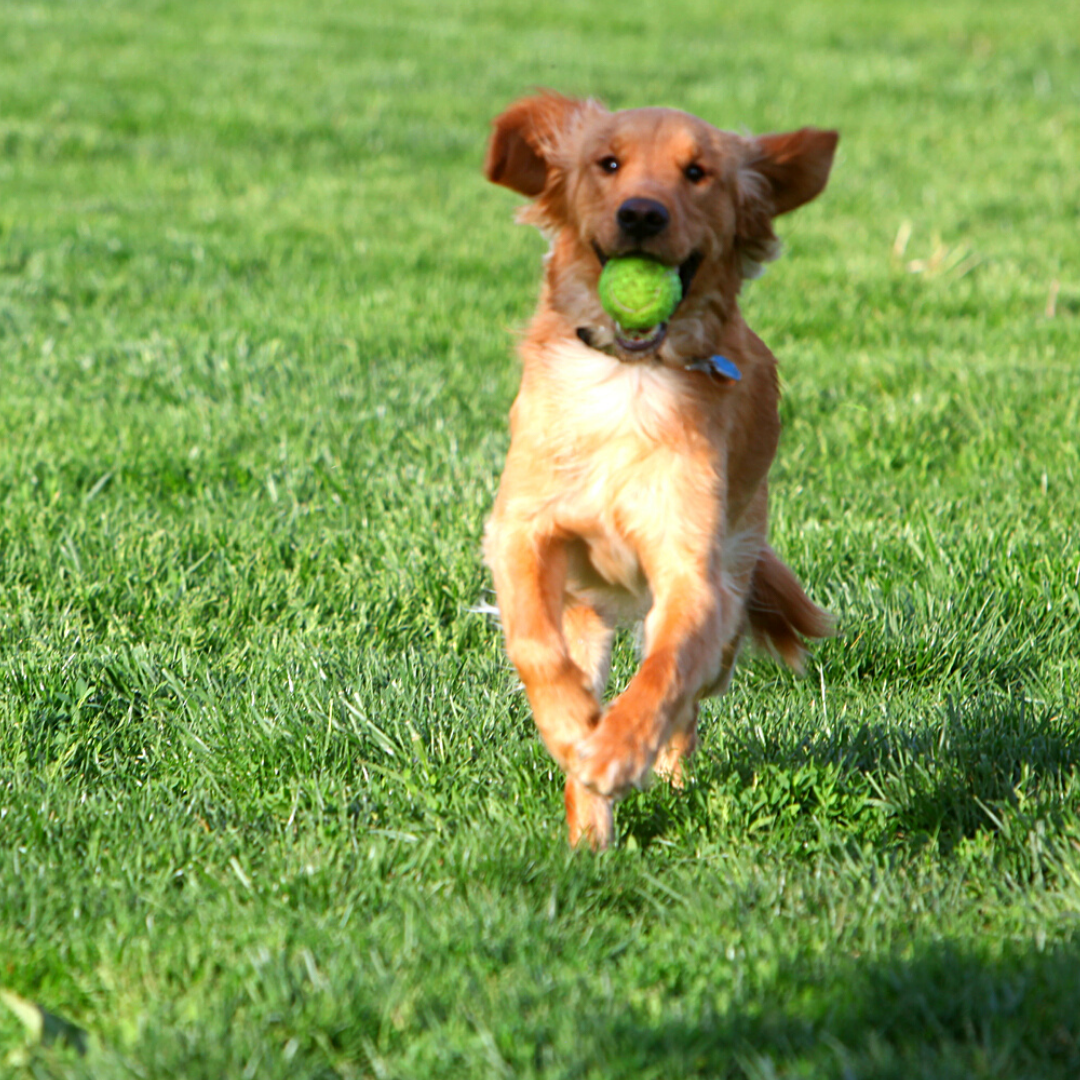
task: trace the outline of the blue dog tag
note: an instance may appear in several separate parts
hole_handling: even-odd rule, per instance
[[[733,381],[741,381],[741,374],[736,364],[722,355],[715,355],[706,359],[697,360],[686,366],[687,370],[698,371]]]

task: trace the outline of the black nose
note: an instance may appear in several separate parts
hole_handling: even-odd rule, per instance
[[[636,240],[642,240],[655,236],[664,230],[670,222],[670,214],[664,205],[653,199],[638,197],[627,199],[616,212],[617,221],[621,230]]]

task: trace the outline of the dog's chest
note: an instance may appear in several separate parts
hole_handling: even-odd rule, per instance
[[[544,370],[548,416],[559,442],[571,453],[576,449],[587,454],[614,442],[638,457],[675,444],[685,429],[681,416],[688,404],[684,374],[652,363],[628,364],[578,343],[567,343],[553,349]]]
[[[556,482],[551,508],[557,528],[578,538],[572,576],[621,589],[647,603],[648,590],[639,555],[643,548],[653,548],[670,536],[676,544],[687,539],[687,533],[715,528],[715,471],[702,438],[691,438],[687,426],[688,401],[685,376],[654,365],[627,365],[588,348],[567,346],[546,371],[553,382],[548,388],[545,440]]]

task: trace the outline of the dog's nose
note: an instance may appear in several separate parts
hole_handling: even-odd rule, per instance
[[[664,230],[670,222],[670,214],[666,207],[656,200],[640,197],[635,197],[626,200],[618,209],[616,217],[620,229],[635,240],[642,240],[655,236]]]

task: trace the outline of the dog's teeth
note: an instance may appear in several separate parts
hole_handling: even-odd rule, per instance
[[[632,330],[628,330],[620,326],[619,328],[621,335],[632,340],[639,341],[647,340],[654,337],[660,327],[656,326],[642,330],[638,329]]]

